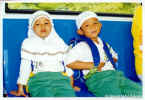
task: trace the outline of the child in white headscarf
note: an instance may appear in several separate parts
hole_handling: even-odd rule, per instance
[[[81,78],[80,80],[81,80],[85,79],[84,83],[87,85],[88,90],[98,97],[111,96],[142,96],[142,86],[126,78],[121,71],[117,70],[116,63],[118,59],[117,53],[111,48],[111,46],[102,40],[99,36],[102,25],[98,17],[95,13],[89,11],[83,12],[77,17],[76,22],[77,28],[77,32],[80,36],[80,38],[82,41],[78,43],[75,47],[70,50],[65,61],[65,63],[69,68],[76,69],[81,69],[83,74],[79,74],[78,78],[76,79]],[[83,78],[79,76],[82,75]]]
[[[63,41],[57,34],[55,31],[51,16],[46,12],[44,11],[37,11],[30,17],[29,22],[28,38],[25,39],[22,44],[21,51],[21,63],[19,76],[17,82],[18,86],[18,90],[16,91],[11,91],[11,94],[13,94],[17,96],[26,96],[23,89],[24,86],[27,85],[27,80],[28,82],[28,89],[30,96],[35,97],[55,97],[53,96],[62,97],[71,97],[75,96],[75,92],[71,86],[71,82],[69,76],[71,77],[73,73],[71,69],[64,67],[62,62],[64,53],[67,52],[68,47]],[[29,82],[28,79],[29,77],[31,72],[35,75],[34,76],[30,77]],[[63,72],[67,73],[67,76],[64,75]],[[32,66],[34,67],[32,71]]]

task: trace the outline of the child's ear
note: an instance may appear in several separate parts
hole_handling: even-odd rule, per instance
[[[83,35],[83,31],[80,29],[78,29],[77,32],[79,35]]]

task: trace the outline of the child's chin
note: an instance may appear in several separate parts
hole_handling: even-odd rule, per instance
[[[99,35],[96,33],[92,33],[91,37],[92,36],[93,37],[97,37]]]
[[[45,37],[49,36],[46,34],[42,34],[41,37],[45,38]]]
[[[41,36],[41,38],[46,38],[48,36]]]
[[[99,35],[95,35],[90,38],[97,38],[98,36]]]

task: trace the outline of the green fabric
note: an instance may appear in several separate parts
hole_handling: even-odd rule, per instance
[[[30,79],[28,82],[28,90],[30,94],[30,96],[35,97],[75,97],[75,93],[72,87],[71,86],[70,82],[70,78],[66,76],[63,76],[62,73],[58,72],[40,72],[38,73],[32,77]]]
[[[113,70],[106,70],[108,71],[97,72],[91,76],[91,77],[86,80],[86,84],[88,88],[88,90],[92,92],[92,93],[98,97],[113,96],[127,96],[131,97],[134,96],[141,97],[142,95],[142,86],[124,77],[123,73],[119,71]]]

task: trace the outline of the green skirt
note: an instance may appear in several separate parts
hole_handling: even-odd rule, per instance
[[[141,85],[130,80],[124,77],[123,73],[119,71],[109,70],[107,71],[97,72],[92,75],[91,77],[86,80],[86,84],[88,88],[88,90],[92,92],[92,93],[98,97],[115,96],[126,96],[133,97],[131,96],[140,97],[142,96],[142,87]]]
[[[62,73],[58,72],[40,72],[38,73],[32,77],[30,79],[28,82],[28,90],[30,94],[31,97],[75,97],[75,93],[72,87],[71,86],[70,82],[70,78],[66,76],[63,76]]]

